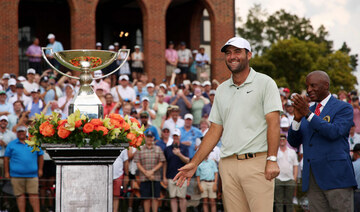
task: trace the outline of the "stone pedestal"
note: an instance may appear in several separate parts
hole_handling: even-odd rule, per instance
[[[124,144],[121,146],[105,146],[94,149],[91,147],[83,147],[79,148],[73,145],[45,144],[41,146],[44,148],[54,161],[56,165],[56,212],[111,212],[113,209],[113,170],[112,165],[115,160],[125,148],[129,144]]]

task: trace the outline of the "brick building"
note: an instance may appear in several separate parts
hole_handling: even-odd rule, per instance
[[[57,39],[63,43],[64,49],[93,49],[98,41],[103,43],[103,49],[106,49],[108,45],[117,42],[125,44],[132,50],[135,44],[141,44],[145,57],[145,70],[150,76],[158,81],[163,79],[165,75],[165,63],[164,52],[167,42],[171,40],[177,44],[185,40],[189,49],[197,49],[200,45],[205,46],[211,56],[211,63],[212,77],[221,81],[230,76],[226,69],[220,49],[226,40],[235,35],[235,23],[234,0],[0,0],[0,73],[18,73],[23,74],[26,69],[24,65],[25,57],[24,52],[31,43],[32,37],[39,37],[41,46],[46,46],[47,42],[46,35],[53,32]],[[127,37],[121,35],[121,31],[129,33]],[[208,35],[203,32],[207,30],[211,31]]]

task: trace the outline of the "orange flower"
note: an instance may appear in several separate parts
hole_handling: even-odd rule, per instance
[[[58,125],[57,129],[58,129],[62,126],[65,126],[66,122],[67,124],[67,119],[63,120],[58,121]]]
[[[50,137],[54,135],[55,133],[55,129],[53,128],[54,126],[47,121],[43,123],[42,123],[39,128],[41,134],[46,137]]]
[[[141,146],[141,145],[143,141],[143,137],[141,136],[139,136],[136,141],[136,145],[137,147]]]
[[[94,125],[90,123],[86,123],[83,128],[83,132],[86,133],[91,133],[94,129],[95,126]]]
[[[112,125],[116,128],[120,128],[120,126],[121,126],[119,121],[115,119],[110,119],[110,121],[111,125]]]
[[[102,126],[96,126],[95,129],[95,131],[102,131],[103,132],[103,136],[107,135],[108,133],[108,129],[106,127]]]
[[[71,133],[72,132],[68,130],[63,126],[61,126],[58,130],[58,132],[57,133],[60,138],[64,139],[68,137]]]
[[[113,113],[109,115],[109,118],[114,119],[119,121],[123,120],[123,117],[119,114],[117,114]]]
[[[79,120],[75,122],[75,128],[79,128],[82,124],[82,120]]]
[[[123,119],[123,121],[119,123],[121,124],[120,128],[124,129],[124,131],[128,131],[130,129],[130,125],[125,121]]]
[[[137,123],[138,127],[141,128],[141,124],[140,123],[137,119],[133,118],[130,118],[131,122],[133,123]]]
[[[137,147],[136,144],[136,140],[132,140],[134,141],[130,141],[129,145],[136,148]]]
[[[95,126],[103,126],[103,122],[99,119],[93,119],[89,122]]]
[[[136,138],[137,139],[135,134],[133,133],[128,133],[126,137],[132,141],[136,142]]]

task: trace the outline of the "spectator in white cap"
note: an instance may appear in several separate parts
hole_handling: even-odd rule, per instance
[[[207,80],[208,81],[204,81],[202,84],[202,88],[203,92],[202,95],[207,98],[209,99],[209,96],[211,88],[211,82]]]
[[[71,102],[74,97],[74,87],[70,84],[66,84],[65,87],[65,96],[60,97],[58,100],[58,104],[61,110],[62,110],[66,117],[61,117],[63,118],[67,118],[69,110],[69,106]]]
[[[24,76],[18,76],[17,79],[20,83],[22,83],[27,80],[26,79]]]
[[[0,155],[1,159],[4,155],[6,147],[9,142],[15,139],[16,139],[16,134],[10,130],[8,129],[8,125],[9,121],[7,116],[6,115],[2,115],[1,117],[0,115]],[[3,170],[3,163],[0,163],[0,170]]]
[[[113,45],[109,45],[108,48],[109,51],[115,51],[115,46]]]
[[[96,42],[95,46],[96,48],[96,50],[101,50],[102,48],[102,43],[100,42]]]
[[[180,128],[181,136],[180,142],[185,145],[188,146],[189,150],[189,155],[190,159],[194,156],[195,152],[196,143],[201,143],[200,138],[203,137],[202,133],[199,129],[199,128],[193,126],[193,122],[194,118],[192,114],[191,113],[187,113],[186,115],[185,113],[184,119],[185,123],[183,127]]]
[[[142,52],[140,51],[140,47],[139,45],[135,45],[134,48],[135,51],[131,54],[131,58],[132,62],[131,66],[132,70],[132,75],[133,79],[141,80],[140,79],[141,75],[144,71],[144,56]]]
[[[35,82],[35,76],[36,72],[35,69],[31,68],[30,67],[27,71],[27,81],[22,82],[22,83],[24,86],[24,92],[26,95],[30,95],[30,92],[35,89],[39,89],[39,84]]]
[[[146,87],[147,91],[147,97],[149,98],[150,108],[152,108],[154,103],[155,103],[156,97],[155,87],[154,83],[150,82],[151,83],[147,83]]]
[[[129,80],[129,76],[125,75],[121,75],[120,77],[119,75],[119,85],[115,86],[116,87],[111,88],[111,93],[113,96],[115,102],[124,101],[122,100],[127,100],[131,102],[134,102],[136,99],[136,95],[135,91],[131,86],[130,88]]]
[[[45,105],[43,101],[40,98],[40,90],[38,89],[33,89],[31,92],[32,101],[25,106],[26,107],[25,109],[26,111],[30,111],[29,116],[29,118],[35,117],[35,114],[40,114],[42,111]]]
[[[149,115],[149,124],[152,124],[152,119],[153,121],[156,117],[156,113],[152,108],[151,110],[150,105],[149,98],[147,97],[143,97],[143,98],[141,102],[141,108],[136,112],[139,114],[143,113],[144,112],[148,113]]]
[[[250,68],[249,62],[252,56],[249,42],[242,38],[234,37],[227,41],[221,50],[224,54],[225,63],[231,73],[231,77],[220,85],[217,89],[213,106],[209,118],[211,125],[198,150],[190,162],[179,169],[179,173],[173,178],[180,186],[193,176],[198,166],[209,154],[221,138],[221,157],[219,165],[219,169],[222,181],[223,201],[226,211],[273,211],[274,187],[274,178],[279,175],[280,171],[277,161],[280,133],[280,113],[283,109],[277,85],[273,79]]]
[[[99,88],[103,89],[103,93],[105,94],[110,92],[110,87],[109,83],[106,82],[102,79],[94,79],[91,84],[93,86],[93,90],[95,91]],[[95,71],[94,72],[94,78],[102,77],[103,76],[102,71],[103,70],[97,70]]]
[[[114,42],[114,45],[115,49],[113,49],[117,52],[119,49],[119,43],[118,42]]]
[[[8,80],[8,90],[6,91],[7,99],[8,100],[15,95],[16,91],[16,79],[12,78]]]
[[[178,106],[176,105],[170,105],[168,109],[169,114],[169,118],[166,120],[165,121],[163,125],[163,128],[167,128],[170,130],[170,134],[172,134],[173,133],[175,129],[183,127],[185,123],[183,119],[179,116],[180,112],[180,110]]]
[[[4,91],[0,91],[0,115],[8,115],[12,113],[13,113],[13,105],[5,100],[7,99],[6,92]]]
[[[288,135],[288,131],[290,126],[290,124],[289,120],[285,114],[284,113],[281,117],[280,124],[280,129],[281,129],[280,133],[287,135],[286,136]]]
[[[63,46],[61,42],[55,40],[55,35],[50,33],[47,38],[49,42],[50,43],[46,46],[49,48],[52,48],[53,52],[57,52],[62,51],[64,50]],[[51,54],[49,50],[46,50],[46,56],[49,60],[52,65],[54,65],[58,70],[60,67],[60,63],[55,59],[54,58]]]
[[[9,103],[12,104],[16,101],[21,100],[24,105],[24,106],[28,104],[31,100],[31,97],[30,97],[26,95],[25,95],[24,91],[24,87],[22,83],[17,83],[16,86],[16,92],[13,96],[9,98]]]
[[[196,55],[195,59],[197,66],[197,81],[198,79],[201,83],[202,82],[206,80],[209,80],[210,76],[209,63],[210,59],[208,55],[205,52],[205,50],[202,46],[201,48],[200,46],[199,51]]]
[[[10,78],[10,75],[8,73],[4,73],[2,77],[2,88],[3,86],[2,90],[7,90],[8,88],[8,82]]]

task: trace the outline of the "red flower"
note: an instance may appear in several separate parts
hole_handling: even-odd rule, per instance
[[[88,134],[92,132],[94,130],[95,126],[94,125],[90,123],[86,123],[83,128],[83,132],[85,133],[89,133]]]
[[[95,129],[95,131],[102,131],[103,132],[103,136],[107,135],[108,133],[108,129],[106,127],[102,126],[96,126]]]
[[[58,130],[58,132],[57,133],[60,138],[64,139],[68,137],[71,133],[72,132],[68,130],[63,126],[61,126]]]
[[[39,128],[40,132],[40,134],[41,134],[46,137],[50,137],[54,135],[55,134],[55,130],[53,125],[48,122],[50,121],[45,121],[47,122],[42,123]]]
[[[131,122],[133,123],[137,123],[138,127],[141,128],[141,124],[140,123],[137,119],[133,118],[130,118]]]
[[[95,126],[103,126],[103,122],[99,119],[93,119],[89,122]]]

